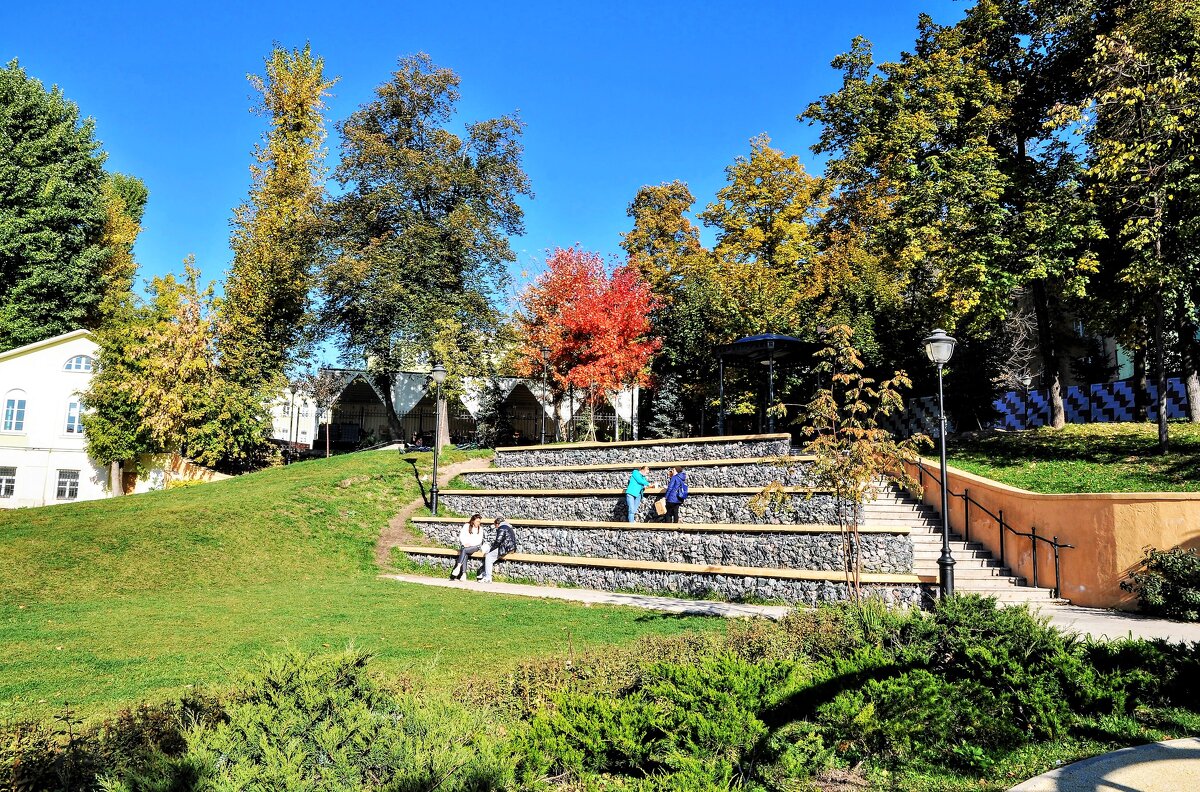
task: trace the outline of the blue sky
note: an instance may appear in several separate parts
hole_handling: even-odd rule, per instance
[[[918,12],[929,12],[938,22],[954,22],[966,6],[946,0],[832,2],[544,2],[242,3],[15,2],[0,3],[0,59],[18,58],[29,74],[59,87],[97,122],[97,135],[109,154],[108,167],[143,178],[151,193],[136,254],[143,277],[180,269],[183,257],[193,252],[206,280],[220,279],[229,263],[228,224],[233,207],[246,199],[252,148],[263,132],[263,120],[249,112],[253,96],[245,75],[259,71],[274,42],[293,48],[310,41],[331,74],[341,77],[326,112],[332,123],[371,99],[374,88],[388,78],[399,56],[424,51],[462,77],[461,121],[519,110],[527,126],[525,164],[537,196],[526,204],[526,235],[515,240],[514,290],[523,284],[522,272],[536,272],[547,248],[576,244],[605,254],[618,253],[619,235],[630,226],[624,212],[639,186],[678,179],[688,182],[701,207],[712,199],[734,157],[749,152],[749,138],[766,131],[777,146],[813,164],[809,148],[817,132],[794,119],[809,102],[836,88],[839,79],[828,63],[860,33],[874,42],[878,59],[891,58],[912,44]],[[330,124],[331,165],[337,154],[337,135]]]

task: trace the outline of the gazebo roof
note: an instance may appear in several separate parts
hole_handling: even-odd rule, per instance
[[[717,356],[733,363],[739,362],[752,363],[772,360],[778,363],[809,363],[819,348],[818,344],[804,341],[796,337],[767,333],[741,338],[729,344],[719,345],[713,349]]]

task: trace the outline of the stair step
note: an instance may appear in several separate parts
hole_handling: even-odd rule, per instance
[[[954,570],[956,579],[969,580],[989,580],[996,579],[1015,580],[1010,569],[1006,567],[972,567],[956,564]],[[935,564],[914,564],[914,571],[919,575],[936,575],[940,568]]]

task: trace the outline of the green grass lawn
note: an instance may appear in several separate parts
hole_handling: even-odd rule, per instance
[[[668,618],[638,610],[594,607],[379,581],[373,559],[375,539],[391,517],[420,494],[412,467],[394,452],[379,451],[306,462],[205,485],[95,502],[0,513],[0,717],[0,721],[47,715],[67,702],[85,714],[107,713],[124,704],[170,698],[192,684],[218,688],[261,653],[289,646],[307,649],[340,648],[352,643],[378,654],[377,667],[441,687],[505,670],[520,658],[627,641],[644,634],[722,628],[722,622],[695,618]],[[453,451],[442,456],[443,465],[469,456]],[[425,474],[431,460],[429,453],[416,456]]]
[[[1200,425],[1173,421],[1170,425],[1171,454],[1157,455],[1157,427],[1148,423],[1070,424],[1059,430],[1041,429],[963,438],[950,438],[948,461],[951,466],[1021,488],[1044,493],[1101,492],[1200,491]]]

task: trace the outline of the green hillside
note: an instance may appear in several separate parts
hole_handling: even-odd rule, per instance
[[[394,452],[370,452],[302,463],[205,485],[87,503],[0,513],[0,720],[49,714],[67,702],[84,713],[106,712],[123,703],[167,698],[194,684],[217,687],[261,653],[288,645],[304,649],[356,645],[378,654],[377,667],[439,685],[463,682],[510,667],[517,658],[603,643],[627,641],[639,635],[721,625],[700,619],[654,618],[641,611],[599,608],[401,584],[377,579],[372,550],[380,530],[397,511],[420,495],[412,467]],[[427,476],[430,454],[417,455],[419,466]],[[442,457],[443,464],[466,457],[453,452]]]
[[[1017,432],[994,433],[977,436],[950,437],[949,465],[1014,486],[1040,493],[1200,491],[1200,425],[1174,420],[1170,425],[1171,453],[1164,456],[1157,453],[1157,425],[1148,423],[1069,424],[1058,430],[1046,428]]]

